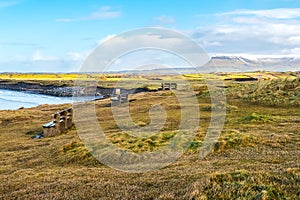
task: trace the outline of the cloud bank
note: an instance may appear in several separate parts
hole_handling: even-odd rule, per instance
[[[111,7],[107,6],[102,6],[99,10],[90,14],[86,16],[75,18],[60,18],[55,20],[58,22],[74,22],[85,21],[102,20],[117,18],[121,16],[121,12],[119,11],[113,11]]]

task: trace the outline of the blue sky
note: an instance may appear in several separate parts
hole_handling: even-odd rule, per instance
[[[275,56],[295,56],[300,55],[300,2],[296,0],[194,0],[187,1],[155,0],[150,1],[116,0],[84,0],[41,1],[35,0],[0,0],[0,72],[11,71],[17,71],[22,72],[31,71],[35,72],[40,71],[77,71],[89,53],[103,40],[117,34],[133,29],[151,26],[169,28],[184,33],[196,41],[211,55],[224,55]]]

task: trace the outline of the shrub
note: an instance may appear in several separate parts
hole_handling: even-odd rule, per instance
[[[252,114],[244,116],[245,117],[240,118],[240,120],[238,121],[243,122],[267,122],[272,121],[272,118],[269,116],[261,115],[256,113],[252,113]]]
[[[231,87],[227,92],[228,96],[233,96],[241,98],[245,101],[253,103],[271,106],[300,106],[300,78],[296,78],[292,79],[287,78],[285,79],[278,79],[263,81],[253,84],[248,84],[236,86]]]

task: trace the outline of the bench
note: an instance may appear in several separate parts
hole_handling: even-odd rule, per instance
[[[73,110],[72,108],[68,108],[68,109],[63,110],[54,114],[53,121],[50,122],[43,125],[43,133],[44,137],[47,137],[56,135],[65,131],[73,126]]]
[[[127,94],[118,94],[117,96],[113,97],[109,100],[111,100],[112,107],[113,106],[119,105],[123,103],[127,103],[128,101],[128,96],[130,96],[126,93]]]
[[[161,88],[160,86],[159,90],[176,90],[177,88],[177,83],[161,83]]]

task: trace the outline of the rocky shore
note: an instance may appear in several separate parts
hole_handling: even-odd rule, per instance
[[[2,82],[4,81],[0,82],[0,89],[12,90],[17,91],[24,91],[33,93],[37,94],[41,94],[54,96],[61,97],[71,97],[75,94],[76,95],[87,95],[85,94],[96,95],[106,97],[107,97],[111,96],[114,92],[115,88],[106,88],[100,87],[94,88],[90,88],[72,87],[64,85],[60,86],[54,85],[53,84],[49,85],[43,85],[35,83],[28,83],[21,81],[22,82],[12,83]],[[147,90],[143,88],[138,88],[136,89],[121,89],[122,94],[123,93],[130,93],[128,94],[143,92]]]

